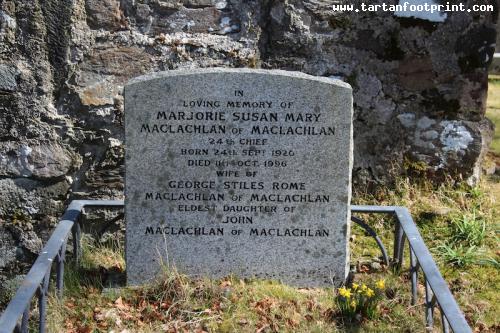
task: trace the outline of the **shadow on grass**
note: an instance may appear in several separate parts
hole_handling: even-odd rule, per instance
[[[94,288],[100,290],[107,288],[121,288],[126,286],[126,275],[125,271],[115,267],[106,268],[102,267],[90,268],[85,268],[74,263],[70,263],[65,270],[65,293],[72,294],[86,289],[87,288]]]

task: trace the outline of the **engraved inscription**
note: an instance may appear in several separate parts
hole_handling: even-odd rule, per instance
[[[187,273],[220,276],[231,273],[282,279],[294,284],[315,285],[341,282],[347,271],[347,226],[349,215],[351,148],[351,88],[342,83],[315,78],[302,74],[244,70],[217,70],[204,70],[205,76],[196,72],[165,73],[157,79],[138,81],[125,88],[127,159],[126,187],[127,199],[127,262],[129,283],[136,284],[143,278],[153,278],[158,268],[140,256],[161,256]],[[300,269],[314,273],[302,274],[289,266],[290,259]],[[145,94],[141,89],[151,89],[156,93],[157,99]]]

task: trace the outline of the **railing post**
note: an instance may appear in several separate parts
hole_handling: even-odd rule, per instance
[[[46,313],[48,290],[50,278],[50,273],[51,271],[50,266],[45,276],[40,285],[38,298],[39,306],[39,332],[41,333],[45,333],[46,329]]]
[[[442,310],[443,309],[440,309],[442,322],[443,333],[449,333],[450,331],[449,323]]]
[[[418,287],[417,289],[418,277],[418,267],[419,265],[417,259],[413,250],[411,247],[411,245],[409,241],[408,244],[410,255],[410,269],[411,279],[412,295],[411,304],[415,306],[417,299]]]
[[[394,266],[398,271],[403,266],[403,262],[404,242],[404,231],[401,226],[399,219],[396,219],[395,225],[394,246]]]
[[[28,333],[28,326],[30,314],[30,305],[32,304],[28,304],[28,305],[24,311],[23,314],[21,322],[20,332],[23,333]]]
[[[425,278],[425,308],[426,326],[428,329],[432,329],[434,322],[433,314],[434,310],[434,297],[432,289],[431,289],[429,284]]]
[[[56,283],[57,295],[59,299],[62,299],[63,295],[64,281],[64,268],[65,258],[67,239],[62,244],[56,259],[57,260],[56,265],[57,272],[56,273]]]
[[[80,244],[81,238],[81,229],[78,219],[74,224],[72,229],[73,243],[74,260],[77,265],[80,263],[81,254],[82,252]]]

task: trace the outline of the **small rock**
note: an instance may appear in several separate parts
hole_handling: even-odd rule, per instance
[[[0,30],[2,33],[4,29],[10,29],[12,30],[16,28],[17,24],[16,25],[16,20],[3,11],[1,9],[0,11]]]
[[[108,80],[104,80],[95,84],[87,86],[82,89],[78,92],[82,104],[88,106],[98,106],[113,105],[114,101],[114,97],[120,92],[120,87],[112,81]]]
[[[102,293],[104,296],[108,296],[111,297],[117,295],[119,295],[123,288],[117,287],[105,287],[102,289]]]
[[[216,8],[220,10],[224,9],[225,7],[226,9],[227,3],[225,0],[221,0],[223,1],[218,1],[215,5]]]
[[[42,143],[30,142],[24,142],[24,144],[8,143],[0,145],[0,153],[9,157],[4,159],[0,160],[0,176],[31,177],[39,179],[47,179],[63,177],[73,168],[77,166],[78,162],[77,156],[64,146],[54,142],[46,142]]]
[[[18,73],[17,69],[11,66],[0,64],[0,91],[15,92],[17,89],[17,84],[16,80]]]
[[[493,175],[497,172],[495,171],[499,170],[499,169],[495,160],[486,159],[483,163],[482,167],[483,171],[484,174],[489,175]]]
[[[157,35],[161,33],[168,34],[179,32],[202,33],[207,31],[212,32],[221,32],[225,28],[231,29],[231,25],[237,25],[239,31],[239,20],[233,13],[226,8],[223,10],[218,9],[215,7],[206,7],[204,8],[183,8],[169,16],[168,20],[155,19],[153,23],[152,32],[153,34]],[[220,24],[224,20],[225,24]]]
[[[433,214],[441,216],[449,215],[452,211],[453,210],[447,207],[433,207],[432,212]]]
[[[230,298],[230,297],[232,293],[232,292],[231,288],[224,288],[224,297],[226,298]]]
[[[17,260],[18,260],[22,261],[27,259],[26,256],[22,247],[18,246],[15,251],[16,256],[15,256]]]
[[[142,21],[147,21],[150,15],[151,11],[150,7],[146,4],[142,4],[138,3],[136,7],[136,13],[139,19],[144,20]]]
[[[108,30],[113,31],[119,30],[125,24],[120,7],[119,1],[115,0],[86,0],[87,24],[93,29],[104,29]]]

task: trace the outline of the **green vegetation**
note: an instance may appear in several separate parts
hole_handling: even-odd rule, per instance
[[[451,242],[462,243],[469,247],[478,246],[482,245],[483,241],[486,236],[486,223],[485,218],[477,217],[474,211],[471,215],[463,215],[459,217],[452,219],[451,228]]]
[[[445,262],[457,267],[461,267],[469,265],[477,262],[477,250],[476,246],[472,246],[468,247],[461,245],[456,246],[452,246],[447,244],[443,244],[435,248],[439,251],[439,255]]]

